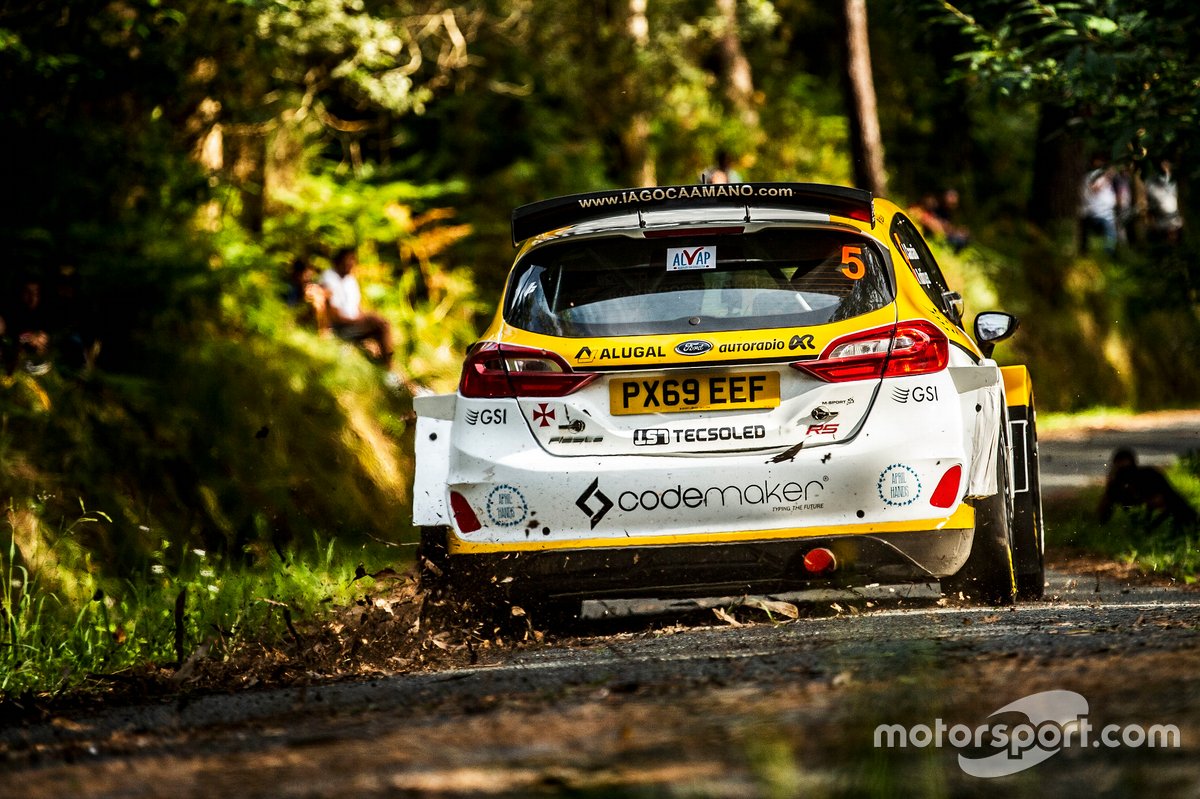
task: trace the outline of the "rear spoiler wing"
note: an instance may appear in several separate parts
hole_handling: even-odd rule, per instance
[[[740,207],[759,206],[814,211],[847,217],[874,225],[873,197],[869,191],[841,186],[805,183],[737,183],[733,184],[707,184],[621,189],[552,198],[516,208],[512,215],[512,238],[514,246],[532,237],[573,224],[621,213],[702,207]]]

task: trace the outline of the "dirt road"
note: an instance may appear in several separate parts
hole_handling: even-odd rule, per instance
[[[404,793],[445,796],[554,794],[672,796],[887,795],[912,788],[927,795],[1116,795],[1197,796],[1200,786],[1200,594],[1171,587],[1126,585],[1090,575],[1053,573],[1049,600],[1008,610],[942,606],[926,592],[887,599],[822,599],[803,605],[802,619],[788,623],[686,624],[661,627],[652,616],[614,628],[598,621],[588,636],[499,657],[494,664],[347,684],[218,696],[122,708],[5,730],[0,737],[8,761],[0,792],[26,796],[380,796]],[[1176,725],[1180,747],[1064,749],[1047,762],[1001,779],[972,778],[961,769],[956,747],[875,748],[874,731],[879,724],[977,727],[1003,705],[1048,689],[1074,691],[1086,699],[1093,725]]]
[[[711,607],[591,620],[574,635],[536,647],[488,652],[473,666],[348,683],[224,694],[105,708],[0,728],[0,794],[28,797],[97,796],[627,796],[752,797],[899,795],[956,796],[1200,796],[1200,593],[1183,587],[1117,579],[1078,568],[1050,573],[1047,600],[1002,610],[949,604],[928,587],[870,589],[852,594],[808,594],[799,598],[800,618],[780,623],[757,608],[741,607],[722,621]],[[1038,701],[1077,718],[1070,745],[1062,746],[1062,728],[1038,718]],[[1007,723],[1007,747],[994,747],[999,723]],[[1019,712],[992,713],[1032,695]],[[1082,742],[1079,720],[1091,725],[1092,737]],[[1055,437],[1048,437],[1043,450],[1055,459]],[[1043,747],[1020,736],[1042,736]]]

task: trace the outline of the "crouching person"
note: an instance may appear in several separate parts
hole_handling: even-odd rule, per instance
[[[321,285],[328,293],[328,319],[336,335],[342,339],[362,344],[370,344],[379,351],[378,357],[386,369],[391,370],[393,355],[391,324],[379,314],[363,312],[361,291],[354,273],[358,260],[355,248],[346,246],[335,254],[332,268],[326,270],[321,278]]]
[[[1173,487],[1162,472],[1153,467],[1139,465],[1135,453],[1126,447],[1113,452],[1104,492],[1097,511],[1101,523],[1107,523],[1117,506],[1129,511],[1138,510],[1146,515],[1149,530],[1156,529],[1165,523],[1176,531],[1195,530],[1198,523],[1198,515],[1186,498]]]

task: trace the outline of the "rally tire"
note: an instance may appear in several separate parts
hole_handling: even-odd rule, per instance
[[[546,632],[563,633],[569,632],[579,624],[582,612],[582,600],[567,598],[541,598],[536,600],[529,599],[517,603],[524,607],[529,614],[532,628]]]
[[[447,541],[448,527],[422,527],[417,552],[418,583],[423,595],[421,618],[421,628],[430,632],[453,631],[489,637],[508,634],[513,608],[502,592],[475,573],[465,569],[450,556]]]
[[[1007,455],[1007,424],[1002,421],[1001,435],[997,455],[997,494],[975,501],[976,523],[970,555],[962,568],[955,574],[941,579],[942,592],[949,597],[961,596],[968,601],[997,605],[1012,605],[1016,600],[1017,588],[1012,557],[1013,511]]]
[[[443,589],[449,567],[449,555],[447,545],[447,529],[443,527],[421,527],[419,541],[416,553],[416,565],[419,584],[422,590],[429,592],[435,592]]]
[[[1012,409],[1012,423],[1015,481],[1013,499],[1013,552],[1018,598],[1025,600],[1039,600],[1044,596],[1045,576],[1044,549],[1045,540],[1044,521],[1042,509],[1035,408],[1032,399],[1027,406]]]

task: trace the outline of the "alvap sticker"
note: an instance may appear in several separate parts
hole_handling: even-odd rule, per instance
[[[707,245],[689,248],[668,248],[666,266],[667,271],[678,271],[704,269],[715,269],[717,262],[715,245]]]

